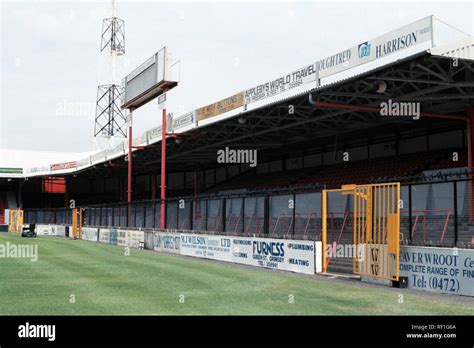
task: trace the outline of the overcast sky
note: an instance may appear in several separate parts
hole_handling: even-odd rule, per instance
[[[222,3],[210,2],[142,2],[118,1],[118,17],[125,19],[126,33],[126,72],[130,71],[164,45],[171,49],[174,57],[181,60],[181,84],[169,94],[167,108],[176,115],[207,104],[285,73],[432,14],[472,35],[474,19],[472,2],[374,2],[300,1],[282,2],[262,1],[254,3],[238,1]],[[84,152],[92,150],[95,107],[100,58],[99,50],[102,19],[110,16],[111,1],[95,2],[59,1],[55,2],[1,1],[1,32],[0,149],[14,149],[67,152]],[[155,101],[134,113],[135,135],[160,124],[161,118]],[[8,165],[0,155],[0,165]]]

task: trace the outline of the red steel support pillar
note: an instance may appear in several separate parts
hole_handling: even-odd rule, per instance
[[[128,173],[127,196],[127,213],[128,218],[127,223],[128,223],[128,227],[131,227],[131,212],[132,190],[132,143],[133,145],[132,138],[132,129],[133,115],[133,111],[131,108],[129,111],[129,130],[128,134],[129,138],[128,147]]]
[[[160,229],[165,230],[165,206],[166,184],[166,136],[167,132],[166,117],[166,108],[163,108],[162,113],[162,136],[161,159],[161,204],[160,225]]]

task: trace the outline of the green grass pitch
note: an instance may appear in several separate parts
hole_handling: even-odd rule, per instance
[[[185,315],[189,314],[218,315],[282,314],[309,315],[438,314],[474,314],[474,308],[427,296],[422,292],[416,294],[392,290],[377,286],[368,288],[349,283],[345,284],[282,273],[171,255],[141,250],[130,250],[130,255],[126,256],[122,247],[82,241],[75,241],[59,237],[39,237],[35,239],[27,239],[11,233],[0,233],[0,244],[11,243],[38,243],[38,262],[32,262],[28,259],[0,258],[0,315]],[[399,303],[399,293],[404,295],[403,303]],[[71,304],[72,294],[76,301]]]

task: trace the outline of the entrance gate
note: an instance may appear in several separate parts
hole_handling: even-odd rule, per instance
[[[76,208],[72,209],[72,238],[75,239],[82,239],[82,227],[84,223],[85,219],[85,209],[83,208]]]
[[[21,232],[22,226],[24,222],[24,211],[20,209],[11,209],[9,213],[9,226],[8,231],[11,232]]]
[[[331,203],[328,199],[328,194],[335,195],[350,195],[352,199],[352,214],[353,218],[352,235],[352,251],[353,273],[364,276],[397,281],[399,280],[399,247],[400,225],[400,211],[399,207],[400,197],[400,183],[387,183],[385,184],[355,185],[343,185],[341,189],[329,190],[323,190],[322,195],[322,246],[323,250],[322,269],[326,273],[328,262],[327,253],[331,249],[327,247],[327,225],[328,207]],[[333,250],[329,253],[332,257]]]

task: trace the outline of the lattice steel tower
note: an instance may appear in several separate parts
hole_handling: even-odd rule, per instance
[[[112,17],[103,19],[100,52],[100,62],[97,95],[94,134],[94,149],[109,148],[113,147],[114,137],[127,137],[127,124],[125,112],[120,108],[123,89],[121,85],[120,80],[123,68],[123,57],[125,53],[125,25],[124,20],[117,18],[116,0],[112,0]],[[99,144],[98,138],[105,139]]]

